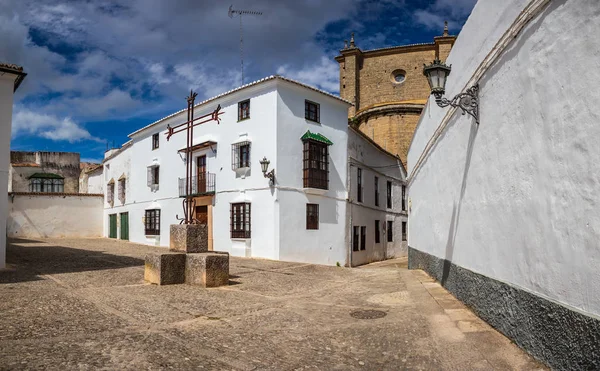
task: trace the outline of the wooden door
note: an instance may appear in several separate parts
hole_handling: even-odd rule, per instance
[[[120,216],[121,227],[120,234],[120,239],[123,240],[129,240],[129,234],[128,217],[128,213],[121,213]]]
[[[196,218],[198,222],[198,223],[207,225],[208,223],[208,207],[206,206],[196,206]]]
[[[113,214],[109,215],[109,238],[117,238],[117,216],[116,214]]]
[[[203,156],[199,156],[197,159],[197,194],[201,194],[206,193],[206,189],[207,189],[206,185],[207,181],[206,164],[206,157],[204,154]]]

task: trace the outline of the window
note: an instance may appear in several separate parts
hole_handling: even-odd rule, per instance
[[[107,184],[107,190],[106,197],[107,203],[108,203],[112,206],[114,202],[114,180],[110,180],[112,181]]]
[[[232,203],[231,206],[231,238],[251,238],[251,203]]]
[[[251,144],[248,140],[243,142],[232,144],[232,170],[243,168],[250,168],[250,150]]]
[[[389,242],[393,242],[393,221],[387,221],[387,241]]]
[[[145,210],[145,235],[151,236],[154,235],[160,235],[160,209],[154,209],[150,210]]]
[[[147,184],[149,187],[153,186],[157,186],[159,183],[160,166],[158,165],[154,165],[147,168]]]
[[[305,118],[308,120],[313,121],[319,123],[320,121],[320,105],[314,102],[309,101],[305,99]]]
[[[250,118],[250,100],[244,100],[246,101],[239,102],[238,105],[238,121],[241,121]]]
[[[366,226],[361,226],[361,243],[360,250],[365,250],[366,248]]]
[[[304,187],[309,188],[328,189],[328,145],[314,140],[307,140],[309,139],[303,141],[304,148],[303,153],[303,179]]]
[[[152,137],[152,150],[159,148],[159,133],[154,133]]]
[[[307,204],[306,207],[306,229],[309,230],[315,230],[319,229],[319,205],[317,204]]]
[[[379,220],[375,220],[375,243],[380,243],[380,222]]]
[[[402,211],[406,211],[406,203],[405,198],[406,186],[404,185],[402,185]]]
[[[126,203],[125,202],[126,184],[126,179],[124,178],[118,180],[118,197],[122,204]]]
[[[361,168],[357,168],[357,200],[358,202],[362,202],[363,201],[362,192],[362,170]]]
[[[402,222],[402,241],[406,241],[407,239],[407,222]]]
[[[375,197],[375,206],[379,206],[379,188],[378,190],[379,179],[376,175],[374,178]]]
[[[353,229],[353,251],[359,251],[359,237],[360,239],[359,231],[360,231],[358,226],[354,226]]]
[[[43,175],[39,177],[35,177],[35,175],[30,178],[29,189],[30,192],[41,193],[64,193],[64,179],[60,178],[45,178],[49,175]],[[59,175],[49,174],[52,176],[57,176]]]
[[[392,208],[392,183],[391,181],[387,181],[387,208]]]

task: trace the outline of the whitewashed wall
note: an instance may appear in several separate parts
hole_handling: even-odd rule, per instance
[[[94,194],[104,194],[104,189],[103,168],[95,171],[88,174],[87,187],[87,193]]]
[[[399,159],[383,151],[359,133],[353,130],[349,130],[348,155],[350,159],[350,188],[349,201],[350,215],[348,223],[349,243],[349,248],[352,249],[351,240],[353,233],[351,226],[366,226],[366,243],[365,250],[352,252],[352,265],[358,265],[390,258],[405,256],[407,252],[407,242],[402,240],[402,222],[407,222],[407,212],[402,210],[402,188],[406,175]],[[392,209],[387,209],[387,181],[392,181]],[[358,202],[358,168],[362,169],[362,202]],[[387,242],[387,220],[393,221],[393,242]],[[375,206],[375,176],[379,177],[379,206]],[[380,243],[375,243],[375,220],[380,220]]]
[[[597,64],[600,39],[591,35],[600,34],[600,12],[596,0],[554,1],[523,30],[492,68],[486,72],[480,82],[480,126],[476,127],[471,118],[456,113],[431,154],[416,174],[409,190],[412,206],[409,229],[409,246],[444,259],[473,271],[591,314],[600,315],[600,216],[598,209],[600,202],[599,161],[600,115],[597,111],[600,75]],[[518,15],[527,1],[511,1],[479,0],[447,59],[453,70],[447,83],[448,97],[458,92],[490,49]],[[416,131],[409,155],[409,173],[445,112],[431,100]]]
[[[10,161],[10,145],[14,82],[14,76],[9,74],[2,74],[0,77],[0,195],[5,195],[8,191],[8,180]],[[7,210],[7,199],[4,197],[0,197],[0,269],[4,268],[6,263],[6,232]]]
[[[72,195],[64,196],[37,194],[31,195],[8,195],[8,210],[7,233],[8,237],[25,238],[92,237],[101,237],[103,224],[102,215],[102,197],[98,196]]]

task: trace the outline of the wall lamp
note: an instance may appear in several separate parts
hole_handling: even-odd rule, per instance
[[[427,77],[431,90],[431,94],[435,95],[435,100],[438,106],[443,107],[451,106],[461,109],[463,115],[467,113],[475,118],[476,123],[479,124],[478,97],[478,83],[466,90],[466,92],[458,94],[450,100],[444,98],[446,80],[451,71],[451,64],[449,67],[436,58],[431,65],[424,65],[423,74]]]
[[[275,172],[273,168],[270,172],[267,172],[270,162],[266,157],[262,157],[264,158],[260,161],[261,167],[261,169],[265,178],[269,178],[270,182],[270,185],[274,185],[275,181]]]

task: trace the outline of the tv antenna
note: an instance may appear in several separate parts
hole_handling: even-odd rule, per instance
[[[242,19],[242,15],[254,15],[258,16],[262,15],[262,12],[246,10],[234,10],[231,4],[228,11],[228,17],[232,18],[239,15],[240,23],[240,50],[241,72],[241,85],[245,84],[244,83],[244,74],[243,53],[243,32]]]

